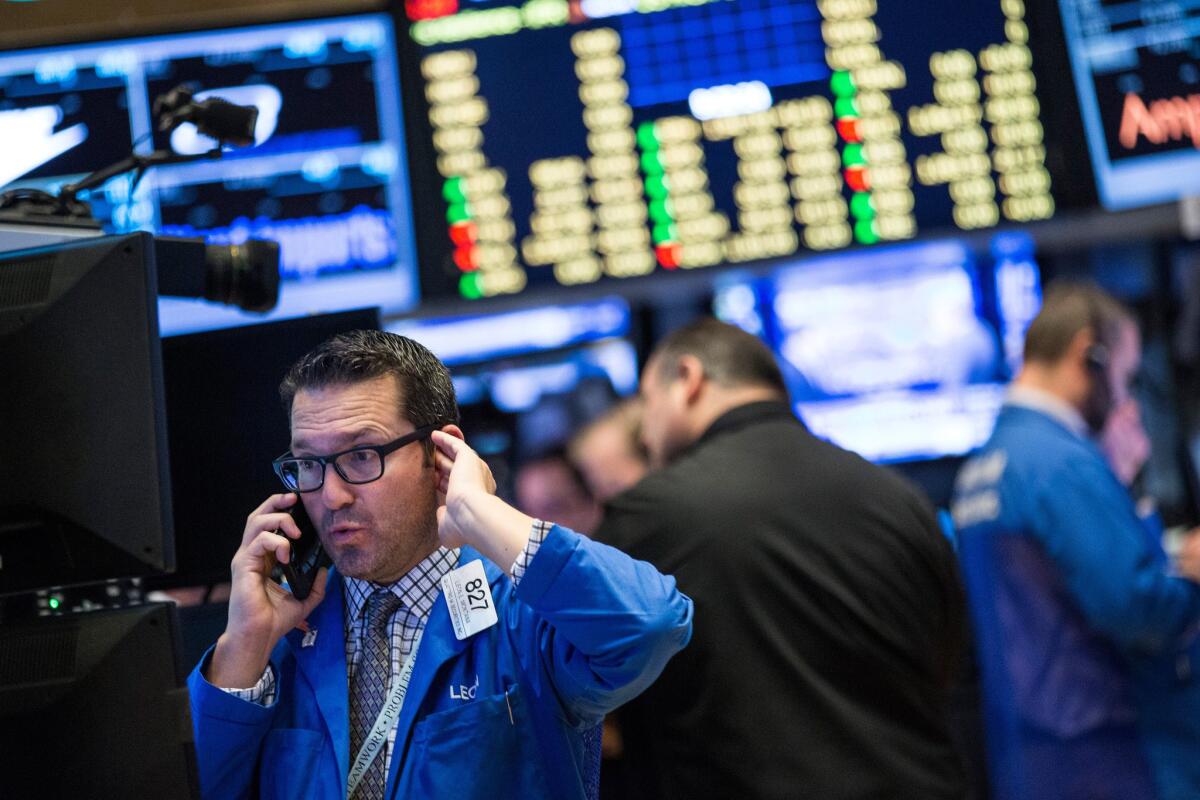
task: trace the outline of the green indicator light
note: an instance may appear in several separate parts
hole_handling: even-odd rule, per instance
[[[858,192],[853,194],[851,199],[850,206],[852,213],[857,219],[873,219],[875,215],[875,211],[869,194],[864,192]]]
[[[860,115],[853,97],[839,97],[835,102],[834,110],[836,118],[856,117]]]
[[[664,169],[656,151],[648,151],[643,153],[640,160],[643,172],[650,176],[662,175]]]
[[[459,289],[460,293],[464,298],[473,300],[483,298],[483,293],[478,273],[469,273],[462,276],[459,281]]]
[[[669,200],[664,198],[653,200],[649,203],[649,214],[655,225],[668,224],[674,221],[673,216],[673,207]]]
[[[638,126],[636,137],[638,145],[643,151],[657,151],[660,147],[654,127],[654,122],[644,122]]]
[[[675,224],[664,223],[653,226],[652,236],[653,240],[656,245],[664,242],[672,241],[677,239],[677,232]]]
[[[656,200],[660,200],[666,197],[669,191],[667,181],[664,175],[649,175],[644,181],[646,194],[651,198]]]
[[[459,176],[446,180],[443,186],[443,197],[449,203],[465,203],[467,198],[463,179]]]
[[[879,242],[879,236],[874,223],[872,219],[863,219],[855,223],[854,228],[854,234],[857,241],[863,244],[873,244]]]
[[[60,606],[60,599],[52,597],[49,600],[49,607],[52,609],[58,609]]]
[[[843,166],[849,167],[865,165],[867,163],[861,144],[853,143],[847,144],[843,152]]]
[[[830,83],[834,95],[839,98],[849,98],[854,96],[856,90],[852,76],[850,72],[845,70],[840,70],[833,73]]]
[[[452,224],[468,220],[471,218],[470,209],[467,203],[464,202],[460,203],[454,203],[449,206],[447,210],[447,220]]]

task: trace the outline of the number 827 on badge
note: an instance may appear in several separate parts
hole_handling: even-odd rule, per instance
[[[442,578],[441,585],[457,639],[462,640],[495,624],[498,620],[482,560],[474,560],[466,565],[450,572]]]

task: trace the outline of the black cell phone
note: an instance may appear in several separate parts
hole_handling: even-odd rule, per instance
[[[302,534],[299,539],[289,539],[291,550],[289,562],[285,564],[277,564],[272,573],[272,578],[280,583],[285,581],[293,596],[300,600],[307,599],[320,568],[330,566],[332,562],[322,545],[318,534],[301,501],[298,498],[293,507],[288,510]]]

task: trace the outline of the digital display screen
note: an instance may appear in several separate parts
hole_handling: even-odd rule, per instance
[[[1059,0],[1065,35],[1101,202],[1112,210],[1169,201],[1200,193],[1200,5],[1176,0],[1147,0],[1143,2],[1098,2],[1094,0]]]
[[[536,308],[473,316],[393,320],[384,329],[412,338],[428,347],[449,367],[463,418],[463,425],[472,444],[487,457],[502,455],[530,456],[564,444],[573,432],[607,408],[616,397],[635,394],[638,386],[638,356],[631,341],[631,310],[623,299],[612,297],[583,303],[540,306]],[[509,464],[489,458],[498,483],[504,487]]]
[[[161,302],[161,325],[166,334],[363,306],[398,312],[415,306],[418,293],[393,25],[390,16],[379,14],[0,53],[0,141],[7,154],[0,166],[0,186],[27,186],[52,190],[131,154],[167,148],[186,154],[204,153],[217,145],[188,123],[167,134],[156,127],[154,100],[183,84],[200,100],[213,96],[259,109],[254,146],[226,150],[222,158],[153,168],[130,195],[131,176],[116,176],[86,196],[99,219],[113,232],[147,229],[170,235],[201,236],[214,243],[237,244],[249,238],[272,239],[281,244],[281,304],[266,317],[198,301],[165,298]]]
[[[871,0],[583,0],[407,0],[407,91],[423,93],[425,120],[410,115],[413,178],[428,196],[417,210],[425,294],[474,298],[514,293],[541,286],[570,285],[905,240],[927,231],[972,230],[1048,218],[1055,212],[1023,0],[933,0],[919,5]]]
[[[387,324],[386,330],[414,339],[427,347],[449,367],[569,348],[610,338],[627,337],[631,326],[631,312],[627,302],[617,296],[589,302],[564,305],[549,305],[529,309],[476,316],[464,316],[428,319],[400,319]]]
[[[814,434],[875,461],[888,462],[961,455],[981,445],[990,433],[1010,378],[1020,366],[1024,333],[1040,306],[1039,279],[1031,239],[1023,235],[1005,234],[994,237],[989,253],[979,258],[960,243],[946,241],[904,245],[819,259],[797,267],[785,267],[764,279],[731,282],[717,291],[715,314],[763,338],[778,356],[796,412]]]

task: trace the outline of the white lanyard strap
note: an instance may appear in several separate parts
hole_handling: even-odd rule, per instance
[[[351,797],[371,763],[380,755],[387,740],[389,731],[395,726],[404,703],[408,688],[413,672],[424,629],[422,629],[413,644],[411,651],[386,700],[368,736],[362,745],[349,772],[347,783],[347,798]]]

